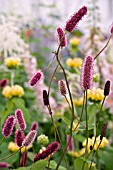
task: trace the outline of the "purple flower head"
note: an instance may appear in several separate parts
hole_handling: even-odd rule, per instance
[[[43,102],[45,106],[48,106],[49,105],[49,101],[48,94],[46,90],[43,90]]]
[[[87,7],[83,6],[78,12],[73,14],[67,22],[65,28],[65,30],[69,31],[70,32],[71,32],[76,28],[78,23],[83,17],[83,16],[87,14]]]
[[[38,127],[38,123],[37,122],[33,122],[31,126],[30,130],[36,130],[37,132]]]
[[[55,142],[53,143],[47,146],[49,147],[45,148],[47,149],[45,150],[41,153],[36,154],[34,158],[34,162],[47,158],[48,156],[56,152],[59,148],[59,143],[57,142]]]
[[[39,81],[40,83],[40,81],[43,77],[42,73],[38,71],[39,72],[37,72],[33,75],[29,81],[29,84],[32,86],[36,85]]]
[[[26,147],[30,145],[34,142],[35,138],[36,138],[37,132],[36,130],[31,130],[27,135],[23,141],[22,143],[23,144],[21,145]]]
[[[25,130],[26,128],[26,124],[22,111],[19,109],[18,108],[15,112],[15,115],[18,126],[21,130]]]
[[[59,80],[58,83],[59,91],[61,94],[61,95],[65,96],[66,94],[66,89],[65,82],[63,80]]]
[[[22,145],[23,139],[24,141],[25,136],[23,132],[24,131],[18,130],[15,132],[15,142],[17,145],[17,146],[21,147]]]
[[[3,168],[8,168],[9,167],[8,163],[4,162],[0,162],[0,169]]]
[[[72,137],[71,136],[70,144],[69,144],[67,149],[70,151],[73,151],[74,149],[74,141]],[[71,135],[67,135],[67,143],[68,143],[70,136]]]
[[[9,116],[7,117],[9,118],[7,118],[3,127],[2,132],[3,136],[7,138],[12,134],[12,131],[14,127],[15,123],[15,117],[11,115]]]
[[[6,79],[2,79],[0,82],[0,86],[3,88],[8,84],[8,80]]]
[[[93,72],[94,58],[91,56],[86,56],[83,63],[81,75],[81,86],[83,90],[91,89],[92,87],[93,76]]]
[[[59,27],[58,29],[57,27],[58,39],[61,47],[65,47],[67,44],[67,39],[65,34],[63,30]]]

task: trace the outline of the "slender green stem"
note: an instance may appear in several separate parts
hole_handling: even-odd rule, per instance
[[[74,116],[74,107],[72,97],[69,86],[67,78],[65,71],[65,70],[60,62],[59,58],[58,57],[58,53],[56,53],[56,57],[57,61],[63,72],[65,79],[67,87],[68,90],[71,103],[72,113],[72,117],[70,131],[70,137],[67,144],[66,145],[63,152],[61,157],[57,165],[56,170],[58,170],[59,165],[60,167],[60,163],[61,163],[66,151],[68,146],[70,143],[72,135],[72,131]]]
[[[108,45],[112,37],[112,34],[111,34],[106,44],[95,57],[94,60],[103,52]]]
[[[23,147],[19,148],[20,149],[15,152],[11,154],[4,158],[0,159],[0,161],[7,159],[14,155],[19,151],[21,151],[19,150]]]
[[[82,169],[83,170],[84,168],[85,163],[88,158],[93,151],[96,141],[96,139],[97,135],[95,133],[95,137],[94,141],[91,152],[89,152],[89,153],[86,158],[86,159],[83,164]],[[101,105],[99,113],[98,122],[96,124],[96,131],[98,128],[99,122],[101,111],[102,113],[102,109],[105,101],[105,96],[104,98]]]
[[[11,70],[11,86],[15,85],[14,84],[14,70]]]
[[[54,120],[52,115],[51,113],[51,118],[54,128],[55,140],[56,142],[56,130]]]
[[[88,142],[88,119],[87,106],[87,88],[85,92],[86,92],[86,101],[85,105],[86,119],[86,142],[85,155],[84,156],[86,157],[87,150]]]
[[[0,142],[0,146],[1,145],[5,138],[4,136]]]

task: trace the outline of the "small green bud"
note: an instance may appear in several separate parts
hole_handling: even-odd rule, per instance
[[[100,76],[97,72],[95,75],[94,73],[93,80],[95,82],[99,82],[100,78]]]
[[[48,144],[49,142],[48,136],[47,136],[43,134],[41,134],[41,135],[37,137],[37,143],[44,146]]]

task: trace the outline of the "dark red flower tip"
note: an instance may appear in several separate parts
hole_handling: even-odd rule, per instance
[[[6,79],[2,79],[0,82],[0,86],[3,88],[8,84],[8,80]]]
[[[54,143],[47,145],[49,146],[45,149],[47,150],[45,150],[41,153],[36,154],[34,158],[34,162],[47,158],[48,156],[56,152],[59,148],[59,143],[58,142],[54,142]]]
[[[45,106],[48,106],[49,104],[49,100],[48,95],[46,90],[43,90],[43,102]]]
[[[38,123],[37,122],[33,122],[31,126],[30,130],[37,130],[38,128]]]
[[[29,84],[32,86],[36,85],[39,81],[40,83],[40,81],[43,77],[42,73],[38,71],[39,72],[37,72],[33,75],[29,81]]]
[[[15,117],[11,115],[9,116],[7,117],[9,118],[7,118],[3,127],[2,132],[3,136],[7,138],[12,134],[12,131],[14,127],[15,123]]]
[[[67,22],[65,28],[65,30],[70,31],[68,32],[72,32],[76,27],[78,23],[83,17],[83,16],[87,14],[87,7],[84,6],[81,8],[80,9],[77,13],[73,14]]]
[[[25,137],[24,133],[20,130],[17,130],[15,133],[15,140],[14,138],[16,145],[17,143],[17,146],[21,147],[22,145],[22,143]]]
[[[23,113],[20,109],[18,109],[15,111],[15,115],[18,126],[21,130],[25,130],[26,128],[26,123],[24,118]]]
[[[110,80],[106,81],[104,89],[104,96],[108,96],[110,91],[110,81],[108,81]]]
[[[63,29],[59,27],[58,29],[57,27],[58,39],[61,47],[65,47],[67,44],[67,39],[65,34],[63,30],[61,30]]]

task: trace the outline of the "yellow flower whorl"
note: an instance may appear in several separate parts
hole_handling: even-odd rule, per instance
[[[77,58],[71,59],[73,58],[68,58],[66,61],[66,65],[70,67],[76,68],[80,68],[82,64],[82,59],[81,58]]]
[[[104,98],[104,90],[99,88],[96,89],[88,90],[88,99],[90,99],[96,101],[102,101]]]
[[[8,57],[10,58],[6,58],[4,61],[5,65],[9,68],[14,68],[18,66],[20,62],[19,58],[13,57]]]

